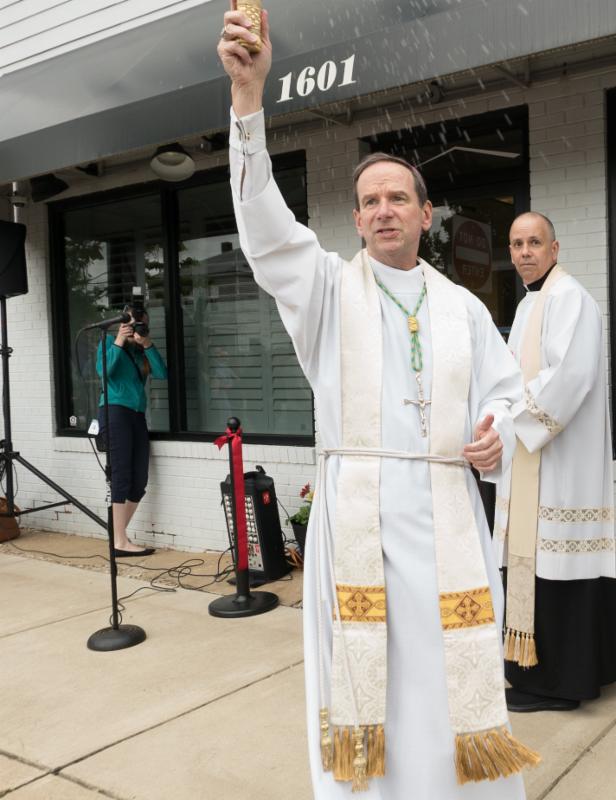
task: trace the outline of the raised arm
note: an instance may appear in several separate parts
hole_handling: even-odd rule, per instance
[[[252,269],[257,283],[275,298],[282,321],[293,341],[299,361],[310,381],[318,371],[325,340],[331,339],[340,260],[336,254],[326,253],[321,247],[313,231],[298,222],[286,204],[272,176],[271,162],[266,149],[264,117],[262,107],[263,87],[271,65],[271,49],[267,12],[262,12],[262,50],[256,54],[249,53],[236,41],[229,38],[237,35],[247,41],[250,34],[248,18],[232,9],[225,14],[225,33],[218,46],[218,52],[224,67],[231,80],[232,102],[229,157],[234,208],[242,250]]]
[[[112,335],[107,334],[105,338],[107,370],[108,377],[112,377],[115,373],[118,367],[121,362],[123,350],[122,343],[118,344]],[[99,376],[102,377],[102,347],[99,341],[97,352],[97,356],[96,369]]]

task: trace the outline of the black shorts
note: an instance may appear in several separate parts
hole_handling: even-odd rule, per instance
[[[149,436],[144,413],[134,411],[124,406],[109,404],[111,482],[112,486],[111,495],[112,502],[123,503],[127,501],[138,503],[144,495],[148,479],[149,453]],[[104,410],[102,406],[99,410],[99,428],[103,439],[105,434]]]

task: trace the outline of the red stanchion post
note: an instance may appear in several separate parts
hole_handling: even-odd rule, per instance
[[[209,604],[209,614],[219,617],[240,617],[256,615],[274,609],[278,604],[278,596],[269,592],[250,592],[249,580],[248,547],[242,450],[242,431],[239,419],[232,417],[228,419],[226,433],[214,441],[220,449],[227,443],[229,448],[229,464],[234,543],[234,559],[236,575],[236,594],[218,598]]]

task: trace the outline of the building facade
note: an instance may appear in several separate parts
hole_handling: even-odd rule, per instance
[[[50,5],[22,0],[3,13],[0,47],[0,111],[13,109],[14,119],[0,135],[0,218],[12,219],[11,193],[27,199],[16,215],[27,227],[28,294],[7,300],[14,448],[101,517],[105,516],[104,478],[85,432],[98,404],[99,381],[93,367],[97,336],[77,333],[83,325],[119,311],[137,286],[145,290],[154,340],[169,362],[169,381],[152,383],[149,391],[152,450],[150,484],[132,527],[138,541],[184,550],[224,549],[228,544],[219,488],[227,473],[227,455],[212,444],[230,414],[240,417],[246,433],[245,468],[261,464],[274,479],[279,497],[288,514],[298,508],[300,487],[314,480],[319,431],[311,396],[272,300],[256,287],[241,253],[233,218],[227,171],[228,85],[213,55],[225,2],[71,2],[51,13]],[[507,231],[513,216],[531,207],[553,219],[561,246],[560,262],[583,283],[599,303],[610,344],[616,241],[613,207],[616,200],[616,8],[606,0],[593,0],[581,10],[570,0],[527,0],[519,4],[473,0],[396,3],[316,3],[312,14],[272,0],[270,10],[275,59],[265,104],[275,173],[296,216],[314,230],[325,248],[350,258],[360,245],[352,220],[351,170],[363,153],[378,149],[404,155],[422,168],[435,208],[434,227],[421,246],[423,256],[478,294],[505,336],[522,290],[508,258]],[[85,535],[103,535],[95,523],[69,504],[24,518],[23,525]],[[149,165],[156,147],[178,141],[197,167],[193,176],[181,182],[159,181]],[[57,501],[55,493],[18,466],[16,503],[23,508]]]

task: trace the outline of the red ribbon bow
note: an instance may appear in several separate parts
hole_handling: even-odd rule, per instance
[[[242,452],[242,430],[240,426],[235,432],[227,428],[225,434],[217,438],[214,443],[221,449],[228,442],[230,446],[233,483],[236,529],[236,546],[237,558],[236,569],[239,571],[248,569],[248,551],[247,528],[245,501],[245,489]]]

